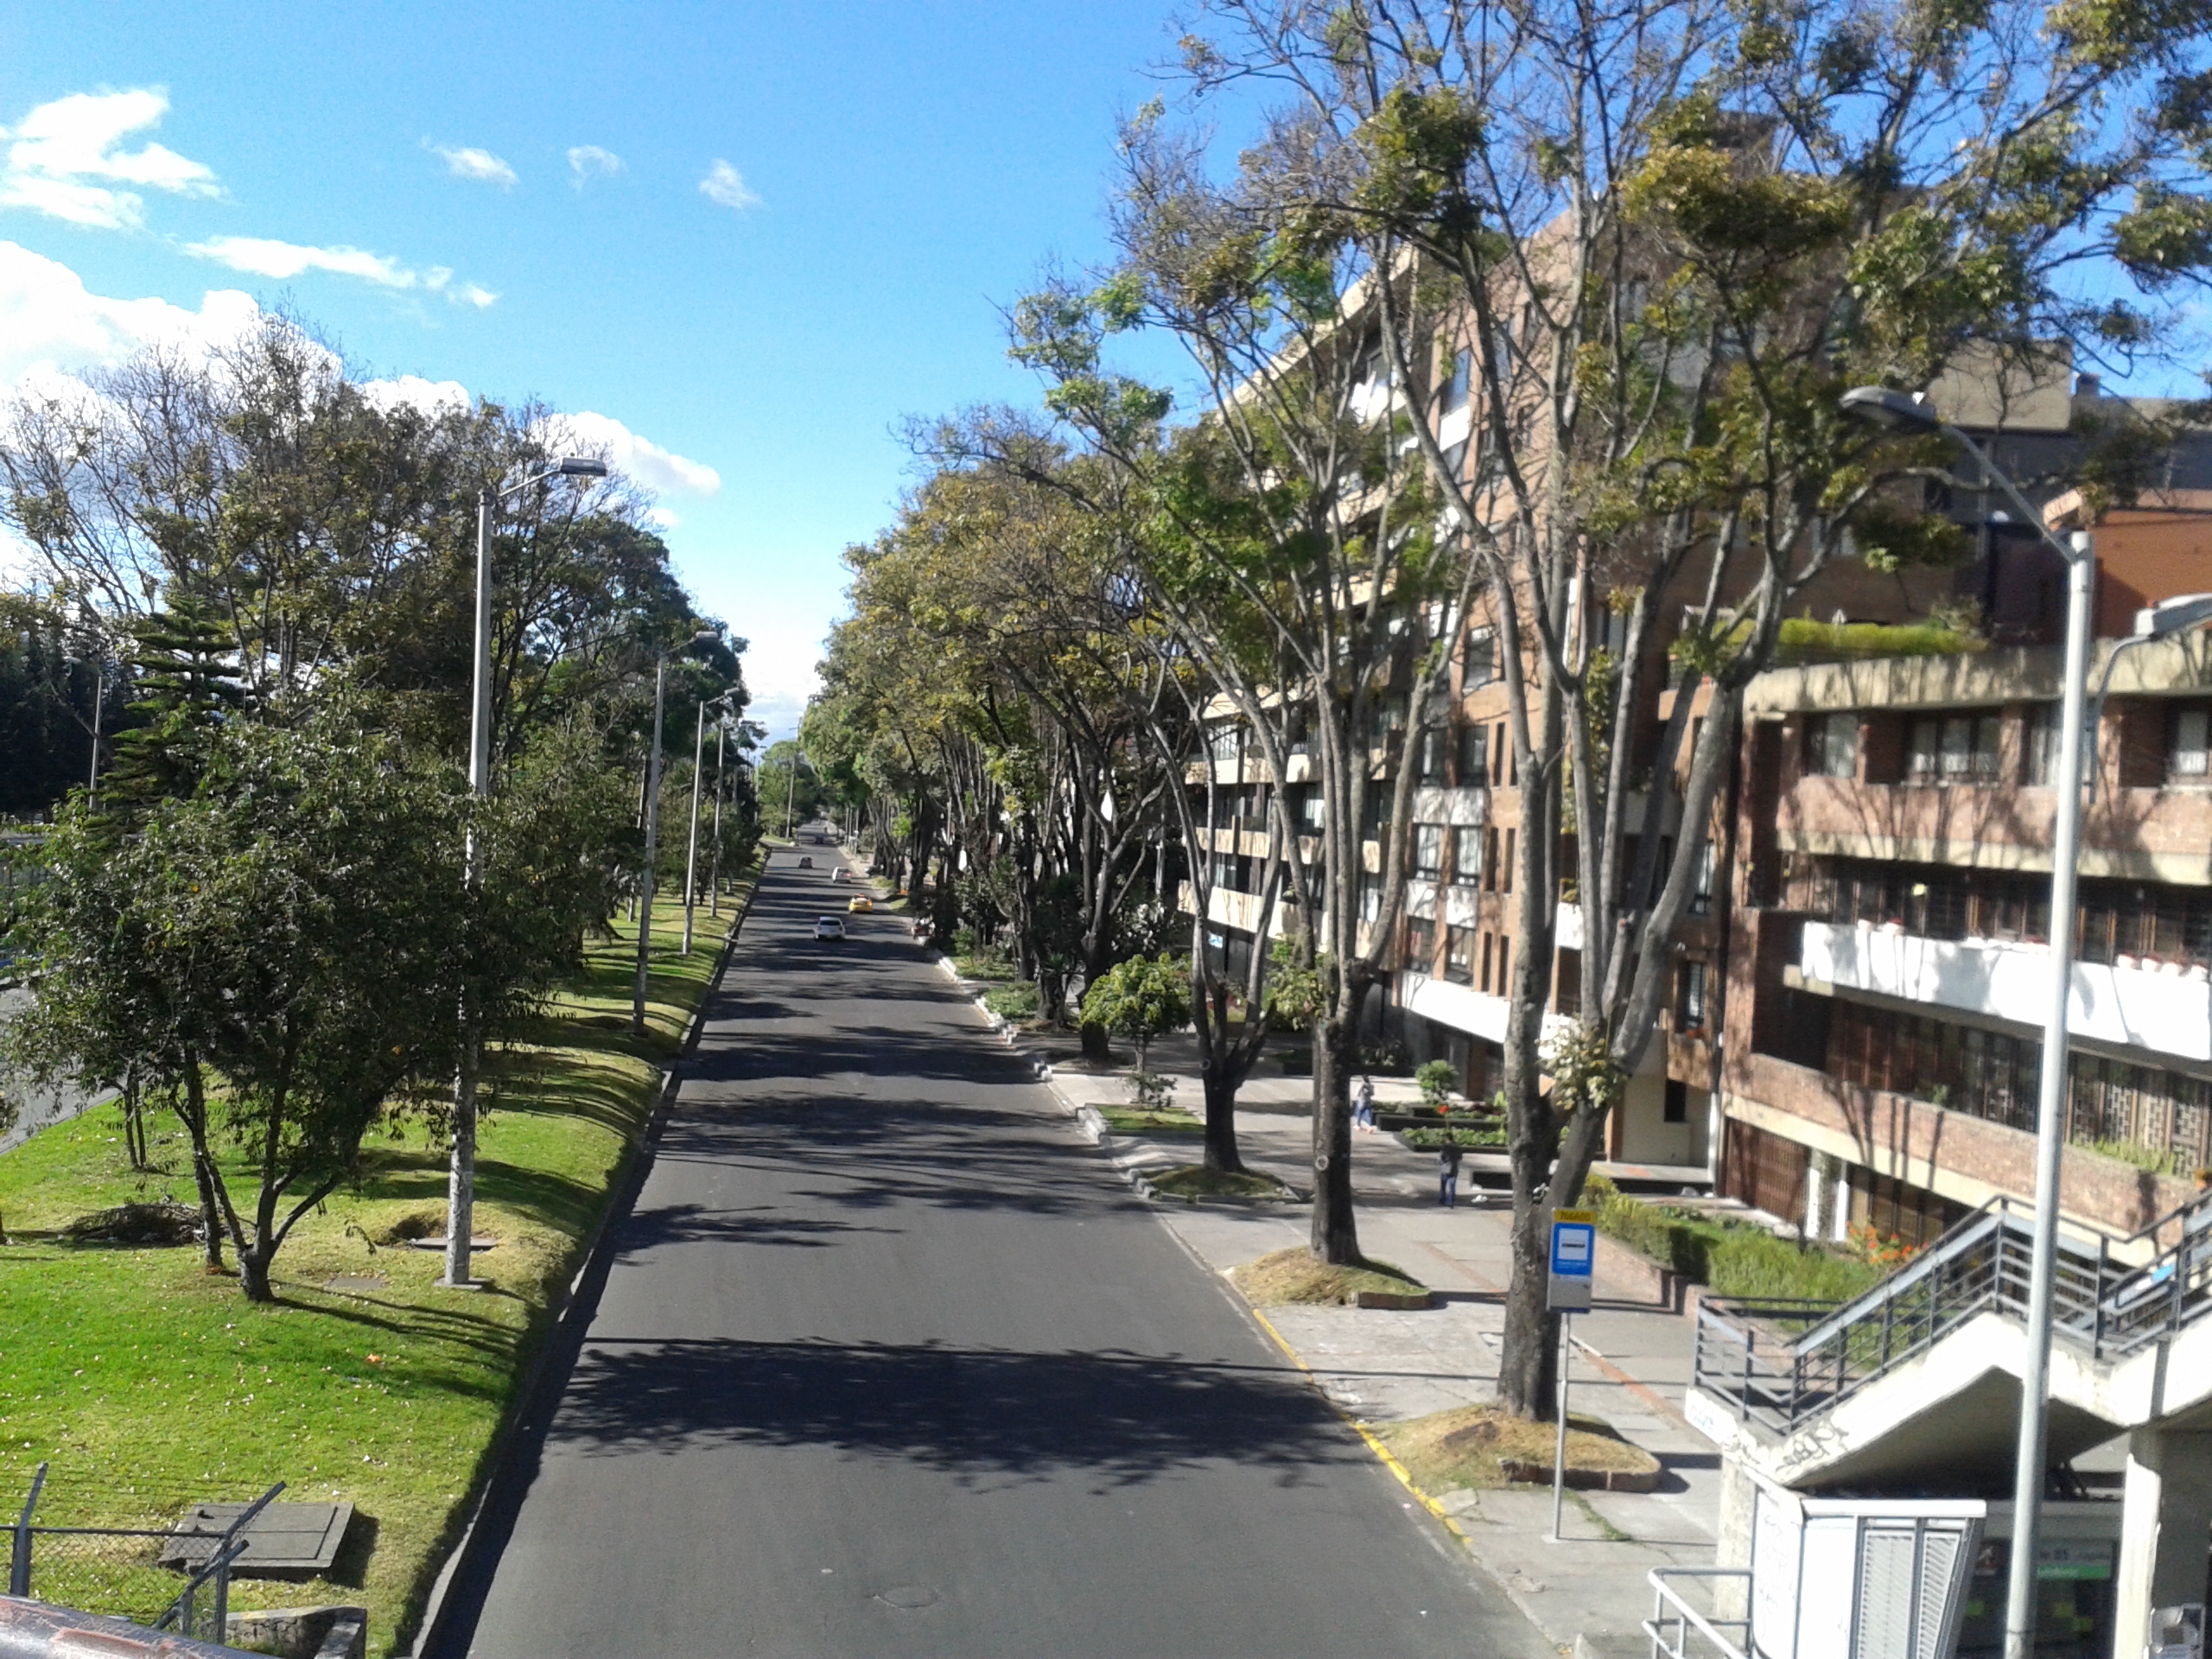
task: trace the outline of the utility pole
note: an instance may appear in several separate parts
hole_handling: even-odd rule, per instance
[[[718,721],[717,780],[714,805],[712,834],[713,846],[710,860],[710,917],[719,917],[719,864],[721,848],[721,823],[723,799],[726,793],[726,759],[728,721]]]

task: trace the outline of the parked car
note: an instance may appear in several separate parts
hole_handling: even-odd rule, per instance
[[[834,915],[826,915],[818,918],[815,926],[814,937],[818,940],[842,940],[846,936],[845,924],[842,918]]]
[[[848,911],[854,912],[871,912],[874,906],[872,899],[865,895],[856,895],[849,901]]]
[[[852,879],[850,872],[842,868],[833,868],[832,876],[833,882],[841,884],[849,882]]]

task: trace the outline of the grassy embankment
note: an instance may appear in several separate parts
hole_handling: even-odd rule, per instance
[[[499,1424],[616,1177],[634,1148],[730,923],[699,915],[694,953],[680,957],[681,905],[657,906],[646,1038],[627,1034],[636,931],[626,921],[550,1006],[538,1030],[497,1057],[480,1147],[477,1225],[498,1243],[475,1258],[484,1293],[436,1289],[442,1259],[403,1240],[443,1229],[444,1154],[417,1129],[365,1148],[363,1179],[298,1226],[276,1261],[276,1304],[248,1304],[232,1277],[204,1274],[199,1249],[72,1245],[59,1235],[72,1219],[124,1203],[195,1198],[181,1133],[154,1122],[152,1174],[130,1171],[112,1106],[46,1130],[0,1159],[0,1213],[14,1242],[0,1250],[0,1506],[13,1511],[40,1461],[53,1465],[39,1518],[52,1524],[165,1525],[191,1500],[248,1497],[282,1479],[289,1499],[355,1503],[349,1539],[327,1580],[234,1586],[233,1608],[352,1601],[369,1607],[371,1651],[389,1653],[418,1619],[432,1573],[457,1532]],[[145,1618],[176,1593],[176,1575],[148,1566],[92,1565],[58,1541],[41,1549],[33,1592],[45,1599]],[[251,1168],[234,1151],[226,1173],[242,1210],[256,1191]],[[331,1288],[340,1277],[378,1282]]]

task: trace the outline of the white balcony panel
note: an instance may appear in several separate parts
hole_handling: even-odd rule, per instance
[[[1478,992],[1468,985],[1410,971],[1402,971],[1396,978],[1399,1005],[1427,1020],[1501,1044],[1504,1039],[1509,1008],[1508,999]],[[1546,1012],[1539,1040],[1548,1039],[1563,1021],[1555,1013]]]
[[[1584,944],[1584,924],[1579,904],[1561,903],[1556,906],[1554,918],[1554,936],[1556,947],[1580,950]]]
[[[1489,817],[1489,791],[1477,787],[1452,788],[1427,785],[1415,789],[1412,804],[1412,817],[1417,823],[1439,823],[1456,827],[1481,827]]]
[[[1455,445],[1469,441],[1471,429],[1472,405],[1470,401],[1442,417],[1438,425],[1438,442],[1440,448],[1447,451]]]
[[[1806,922],[1799,969],[1807,980],[1996,1017],[2036,1027],[2044,1021],[2050,992],[2050,953],[2041,945],[1981,940],[1945,941],[1889,930]],[[2200,1061],[2212,1059],[2212,983],[2188,973],[2077,962],[2072,969],[2069,1019],[2072,1033],[2080,1038]]]
[[[1434,919],[1437,912],[1438,887],[1434,881],[1421,877],[1408,880],[1405,889],[1405,906],[1408,915],[1418,919]]]

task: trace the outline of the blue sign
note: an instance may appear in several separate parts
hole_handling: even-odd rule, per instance
[[[1585,1312],[1589,1309],[1595,1249],[1594,1216],[1588,1211],[1554,1210],[1552,1230],[1547,1303],[1549,1311]]]

